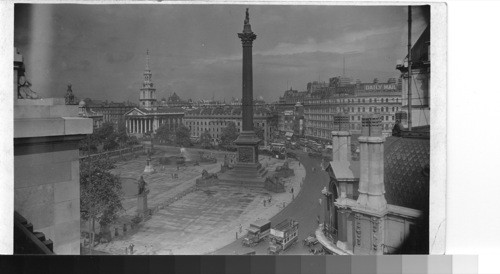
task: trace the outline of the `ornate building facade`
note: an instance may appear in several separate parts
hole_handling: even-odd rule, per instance
[[[354,161],[350,154],[351,135],[347,121],[340,122],[337,130],[331,132],[333,152],[333,160],[327,165],[326,170],[330,178],[322,192],[324,196],[324,220],[316,232],[317,239],[328,253],[344,255],[348,254],[361,255],[371,254],[376,255],[397,253],[408,254],[427,254],[429,249],[428,235],[429,215],[429,181],[430,143],[427,137],[416,138],[411,135],[400,137],[383,137],[381,115],[363,115],[361,135],[358,139],[360,146],[360,161]]]
[[[152,79],[152,74],[149,62],[149,50],[146,53],[146,66],[143,75],[143,83],[139,95],[139,107],[132,108],[123,115],[126,123],[126,128],[129,133],[140,137],[148,133],[155,133],[156,131],[161,125],[166,124],[170,130],[176,130],[181,125],[184,114],[184,110],[177,107],[164,107],[156,100],[156,91]]]
[[[390,135],[396,122],[395,117],[395,113],[401,110],[401,90],[396,83],[359,83],[355,84],[336,88],[334,92],[318,94],[313,94],[308,98],[304,102],[305,133],[306,137],[320,140],[330,142],[330,134],[334,127],[336,117],[348,117],[349,125],[349,132],[360,135],[362,126],[362,116],[367,114],[378,113],[382,116],[382,133],[386,136]]]

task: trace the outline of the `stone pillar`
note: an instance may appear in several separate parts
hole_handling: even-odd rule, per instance
[[[387,203],[385,199],[384,174],[384,155],[383,144],[386,139],[382,136],[380,115],[374,114],[362,118],[363,129],[362,131],[363,135],[358,138],[361,148],[361,160],[360,165],[361,169],[361,173],[359,185],[359,191],[358,204],[361,206],[368,207],[371,209],[379,211],[386,209]]]
[[[238,148],[238,153],[237,162],[232,170],[221,175],[220,180],[240,185],[253,185],[264,186],[266,170],[261,165],[258,160],[258,145],[261,141],[256,135],[253,126],[253,94],[252,61],[252,45],[257,36],[252,32],[249,20],[248,8],[247,8],[243,32],[237,35],[241,39],[243,51],[242,74],[242,129],[235,143]]]
[[[255,134],[253,126],[253,82],[252,59],[252,50],[253,42],[256,38],[256,36],[251,29],[249,21],[248,9],[247,8],[244,24],[244,28],[242,33],[238,33],[238,37],[241,39],[243,51],[242,74],[242,126],[240,134],[235,142],[238,146],[239,162],[252,163],[258,163],[254,160],[257,156],[255,151],[257,146],[260,141]]]
[[[350,161],[351,157],[350,138],[351,135],[349,131],[332,131],[332,160],[337,162],[344,161]]]

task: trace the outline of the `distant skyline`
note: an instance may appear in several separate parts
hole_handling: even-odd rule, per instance
[[[254,99],[262,95],[267,102],[275,101],[289,87],[305,91],[307,82],[320,80],[325,81],[332,77],[342,75],[344,56],[347,76],[369,83],[376,77],[381,83],[400,74],[395,68],[397,60],[403,59],[407,50],[407,6],[290,6],[216,5],[171,5],[159,4],[141,5],[15,4],[14,44],[24,57],[28,77],[33,84],[32,89],[43,97],[63,97],[70,82],[76,97],[113,101],[125,101],[138,102],[146,60],[146,49],[150,52],[150,66],[158,100],[175,92],[182,98],[195,100],[215,98],[221,100],[241,97],[241,43],[236,33],[242,32],[245,8],[249,6],[252,29],[258,35],[253,47]],[[414,7],[413,12],[413,24],[412,37],[414,42],[426,27],[429,19],[423,8]]]

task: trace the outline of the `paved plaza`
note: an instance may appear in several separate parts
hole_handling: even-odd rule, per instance
[[[302,180],[305,176],[305,171],[295,160],[290,160],[290,166],[295,172],[295,176],[285,179],[286,192],[277,194],[263,189],[251,189],[226,186],[215,186],[194,190],[195,179],[199,178],[203,169],[213,173],[219,171],[225,153],[213,154],[218,158],[218,162],[214,164],[206,164],[200,163],[200,166],[191,166],[181,167],[178,172],[176,165],[161,167],[155,166],[156,173],[143,175],[150,190],[148,197],[149,208],[155,209],[152,218],[140,224],[138,228],[114,239],[109,243],[97,245],[96,250],[117,254],[124,254],[126,246],[134,244],[134,254],[140,255],[153,254],[203,254],[210,253],[232,242],[243,233],[252,221],[259,218],[269,219],[278,213],[294,199],[289,189],[294,188],[294,194],[298,196]],[[124,178],[138,178],[143,172],[146,160],[144,156],[126,162],[118,163],[114,172]],[[137,203],[134,193],[138,187],[132,180],[125,180],[124,191],[126,196],[122,202],[126,211],[123,216],[134,216]],[[261,157],[261,163],[272,171],[284,161],[266,157]],[[169,204],[164,203],[189,189],[193,190],[177,200]],[[178,173],[179,179],[172,179],[172,173]],[[271,197],[271,203],[263,203]]]

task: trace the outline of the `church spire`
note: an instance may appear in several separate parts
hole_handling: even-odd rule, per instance
[[[140,90],[140,95],[139,99],[140,103],[140,106],[146,109],[150,110],[154,108],[156,101],[156,90],[152,81],[152,75],[149,64],[150,59],[149,55],[149,51],[147,48],[146,53],[146,65],[145,70],[143,74],[144,77],[142,87]]]

